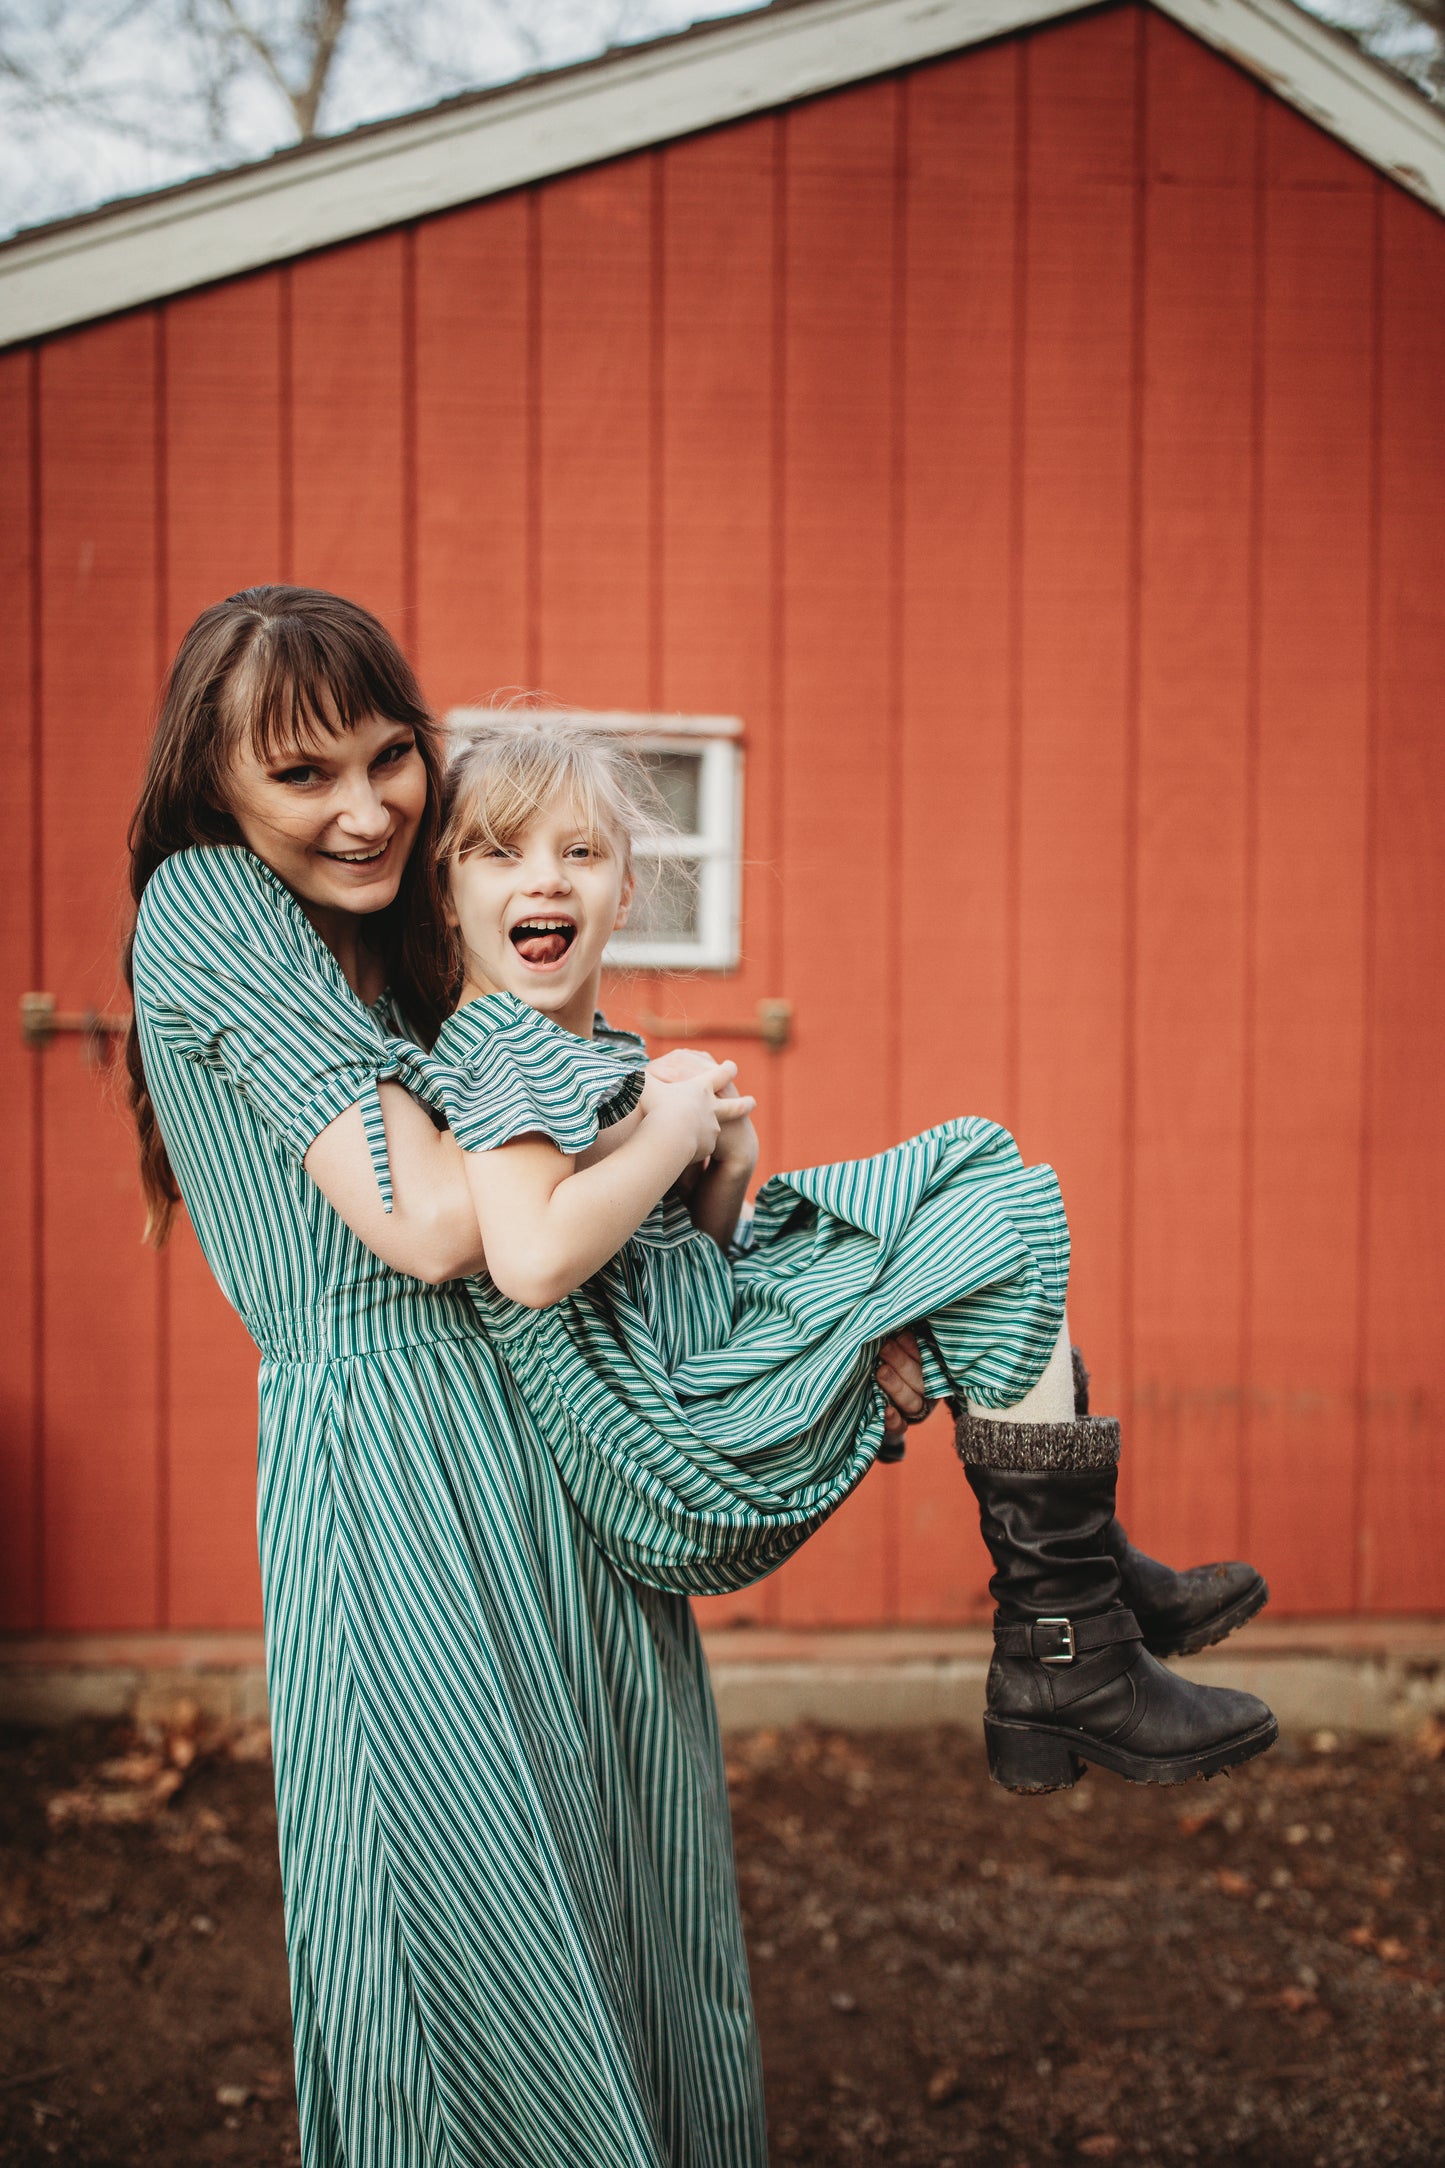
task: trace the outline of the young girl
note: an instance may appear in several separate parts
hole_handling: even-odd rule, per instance
[[[701,1593],[736,1588],[772,1569],[842,1500],[878,1452],[882,1412],[874,1372],[881,1340],[917,1318],[926,1390],[959,1406],[958,1446],[981,1507],[999,1616],[985,1723],[992,1774],[1021,1791],[1072,1785],[1085,1759],[1141,1782],[1213,1774],[1264,1750],[1277,1735],[1272,1715],[1255,1697],[1197,1687],[1162,1668],[1125,1603],[1111,1539],[1119,1426],[1078,1416],[1064,1309],[1069,1237],[1053,1170],[1025,1167],[1006,1132],[975,1117],[949,1122],[871,1160],[780,1176],[763,1187],[744,1247],[730,1247],[757,1146],[728,1064],[658,1065],[643,1085],[644,1050],[594,1026],[603,949],[630,909],[640,773],[618,741],[574,728],[542,730],[524,715],[496,717],[461,739],[450,767],[441,854],[458,953],[459,1003],[425,1065],[452,1134],[463,1147],[489,1269],[467,1285],[485,1328],[551,1440],[571,1496],[607,1552],[643,1583]],[[682,1173],[702,1166],[689,1210],[666,1192]],[[615,1142],[604,1161],[578,1166],[605,1123]],[[1242,1567],[1215,1583],[1240,1608]]]
[[[595,758],[512,817],[478,770],[440,850],[437,736],[407,664],[376,620],[333,595],[261,588],[203,612],[172,665],[132,835],[134,1031],[128,1053],[147,1197],[158,1236],[182,1194],[209,1263],[261,1349],[258,1516],[303,2160],[308,2168],[762,2168],[766,2155],[760,2080],[714,1711],[685,1589],[734,1585],[780,1559],[865,1472],[883,1424],[870,1369],[886,1322],[926,1313],[929,1375],[1023,1418],[1059,1371],[1065,1237],[1053,1186],[986,1124],[955,1124],[873,1164],[794,1177],[763,1192],[752,1250],[723,1253],[752,1149],[726,1063],[641,1081],[639,1053],[587,1029],[601,943],[629,888],[624,803],[600,785],[595,820],[571,817]],[[1072,1619],[1112,1615],[1096,1545],[1070,1525],[1032,1538],[1025,1601],[1057,1557]],[[424,1057],[448,984],[437,868],[454,862],[469,993],[434,1057]],[[501,908],[486,882],[534,865],[539,838],[558,863]],[[1043,1454],[1069,1424],[979,1426]],[[1210,1747],[1238,1748],[1249,1729],[1214,1696]],[[678,1175],[707,1160],[692,1202],[701,1235],[671,1193]],[[997,1493],[990,1509],[1026,1533],[1030,1508]],[[561,847],[546,825],[561,800],[579,833]],[[455,1135],[417,1103],[441,1101]]]

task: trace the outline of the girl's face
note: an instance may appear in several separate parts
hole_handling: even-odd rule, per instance
[[[385,909],[394,899],[427,803],[428,777],[411,726],[374,715],[355,727],[262,757],[245,744],[234,757],[227,805],[247,846],[273,870],[310,911],[366,915]]]
[[[561,798],[542,810],[513,844],[504,849],[481,846],[452,861],[448,869],[447,923],[459,930],[464,953],[463,1001],[507,990],[582,1036],[590,1036],[605,945],[613,932],[625,922],[635,886],[620,840],[591,838],[574,805]]]

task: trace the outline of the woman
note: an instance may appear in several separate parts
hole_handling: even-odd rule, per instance
[[[264,588],[231,598],[197,620],[173,664],[132,834],[136,1026],[128,1052],[152,1230],[160,1237],[181,1193],[215,1274],[260,1346],[259,1528],[303,2158],[308,2168],[493,2163],[522,2168],[752,2168],[766,2159],[761,2086],[714,1709],[687,1601],[630,1580],[579,1520],[549,1449],[455,1282],[484,1262],[460,1152],[406,1089],[423,1086],[406,1033],[430,1040],[445,990],[434,879],[438,762],[434,728],[407,664],[381,626],[354,605],[309,591]],[[887,1382],[911,1414],[919,1409],[917,1360],[899,1344]]]

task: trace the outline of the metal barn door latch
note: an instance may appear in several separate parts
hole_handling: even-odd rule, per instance
[[[79,1012],[61,1011],[54,995],[47,992],[29,992],[21,995],[19,1004],[21,1036],[25,1044],[37,1052],[41,1051],[59,1034],[82,1035],[86,1060],[100,1067],[108,1060],[113,1040],[125,1037],[131,1018],[92,1010]]]
[[[755,1020],[701,1022],[643,1014],[638,1019],[640,1030],[649,1037],[679,1040],[685,1039],[705,1043],[713,1039],[758,1039],[771,1051],[782,1051],[790,1043],[793,1015],[793,1004],[787,999],[759,999]]]

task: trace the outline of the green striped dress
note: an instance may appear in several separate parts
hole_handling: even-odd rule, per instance
[[[435,1289],[392,1272],[355,1239],[302,1170],[308,1144],[343,1109],[360,1105],[384,1199],[390,1184],[377,1083],[396,1078],[445,1114],[469,1147],[539,1130],[574,1151],[636,1100],[641,1050],[617,1034],[582,1042],[506,996],[468,1006],[424,1057],[385,1001],[363,1008],[284,884],[241,848],[181,851],[150,879],[136,928],[135,995],[148,1084],[189,1212],[214,1273],[261,1349],[258,1517],[303,2159],[307,2168],[756,2168],[767,2160],[761,2085],[716,1721],[687,1593],[736,1587],[774,1567],[849,1493],[877,1454],[883,1405],[871,1376],[879,1337],[922,1315],[930,1381],[1004,1405],[1042,1369],[1062,1314],[1068,1235],[1050,1171],[1024,1169],[1006,1135],[986,1122],[954,1122],[872,1161],[777,1178],[763,1188],[749,1241],[726,1258],[666,1202],[596,1280],[544,1313],[512,1305],[484,1280]]]

